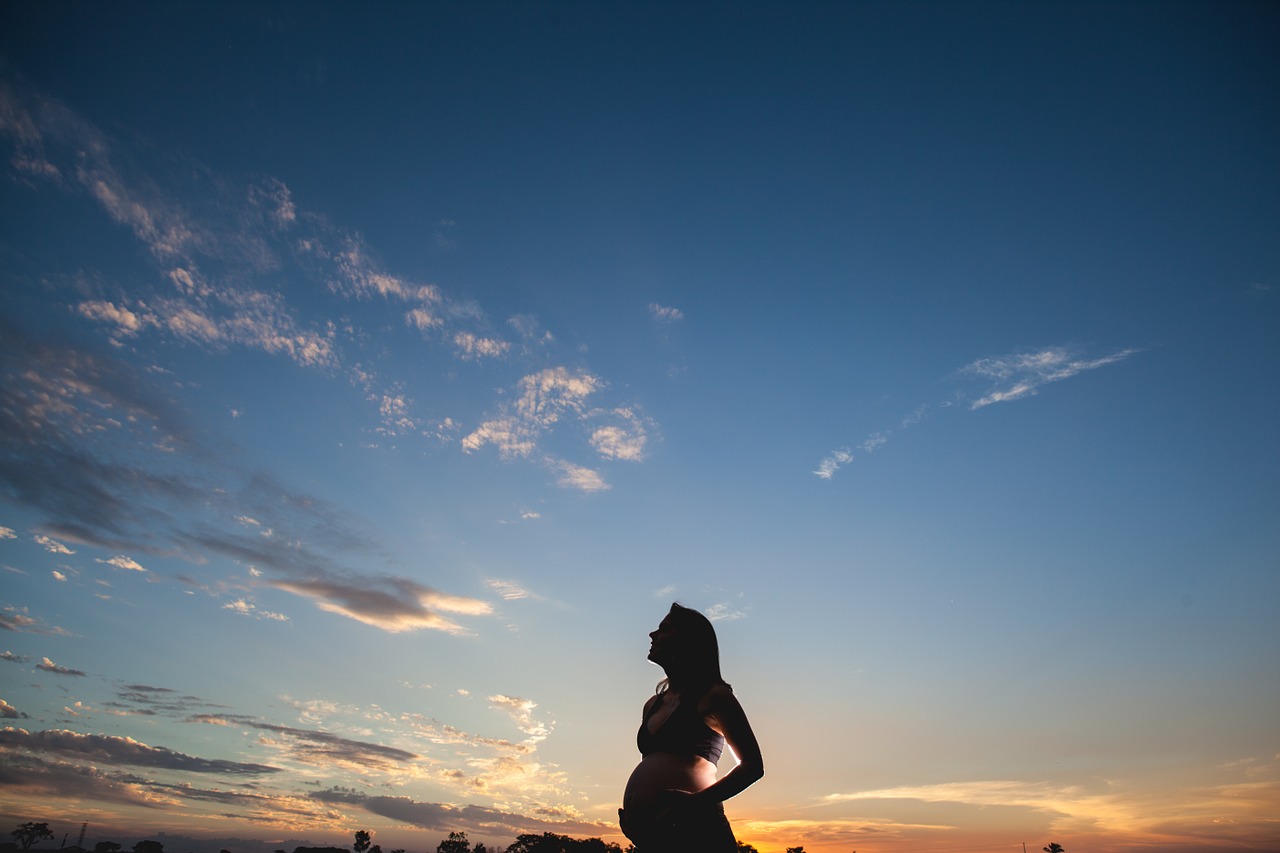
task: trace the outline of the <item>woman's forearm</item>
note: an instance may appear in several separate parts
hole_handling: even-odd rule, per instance
[[[743,761],[713,784],[693,795],[696,799],[710,803],[717,803],[725,801],[742,792],[764,776],[764,769],[762,761]]]

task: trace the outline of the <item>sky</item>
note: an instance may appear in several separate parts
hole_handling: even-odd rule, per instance
[[[708,613],[720,634],[723,668],[762,742],[767,777],[727,804],[738,836],[763,852],[1034,851],[1054,841],[1071,853],[1280,851],[1280,333],[1280,7],[1273,3],[73,3],[13,1],[0,17],[0,821],[48,821],[61,841],[166,839],[166,850],[261,851],[340,842],[367,828],[384,850],[431,851],[452,830],[500,848],[527,831],[623,841],[615,822],[643,703],[662,673],[645,660],[649,633],[675,600]]]

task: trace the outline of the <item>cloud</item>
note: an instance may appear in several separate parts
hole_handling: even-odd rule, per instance
[[[1001,805],[1021,805],[1044,809],[1048,804],[1079,795],[1082,789],[1072,786],[1066,787],[1012,780],[993,780],[989,781],[961,782],[897,787],[828,795],[823,798],[825,802],[843,802],[859,800],[908,799],[934,803],[946,802],[988,806]]]
[[[102,563],[126,570],[145,573],[147,570],[133,559],[123,555],[119,555],[106,560],[97,559],[96,562]]]
[[[492,609],[489,604],[478,599],[445,594],[407,579],[387,577],[378,579],[364,579],[362,584],[326,579],[271,580],[267,583],[276,588],[312,599],[324,611],[339,614],[391,633],[428,629],[459,633],[463,630],[459,625],[440,615],[439,611],[468,615],[487,615]]]
[[[27,714],[20,711],[3,699],[0,699],[0,718],[7,719],[21,719],[28,718]]]
[[[43,535],[37,535],[33,538],[37,543],[41,544],[48,552],[63,555],[72,555],[77,553],[62,543]]]
[[[523,377],[518,384],[519,395],[513,403],[503,405],[495,416],[483,422],[460,441],[463,452],[470,453],[489,445],[495,446],[503,458],[528,458],[534,456],[544,435],[564,421],[583,422],[603,418],[613,422],[596,428],[589,439],[593,447],[604,458],[637,461],[642,459],[647,437],[645,422],[629,408],[620,407],[609,410],[586,410],[587,398],[606,387],[604,381],[585,371],[572,371],[563,366],[544,370]],[[609,486],[599,471],[543,453],[539,459],[545,466],[558,473],[557,482],[559,486],[590,492],[606,490]]]
[[[1036,351],[1023,352],[1001,357],[979,359],[964,367],[961,372],[993,381],[995,387],[983,396],[970,404],[970,409],[975,410],[995,403],[1012,401],[1036,394],[1043,385],[1068,379],[1080,373],[1122,361],[1139,351],[1135,349],[1126,349],[1098,358],[1075,358],[1062,346]]]
[[[507,355],[510,350],[510,343],[496,339],[479,337],[469,332],[459,332],[454,337],[454,343],[460,357],[469,360],[478,360],[484,358],[497,358]]]
[[[322,767],[340,764],[348,768],[384,770],[399,770],[407,763],[418,760],[420,756],[415,753],[389,746],[350,739],[327,732],[310,730],[263,722],[236,715],[212,714],[199,714],[187,718],[188,722],[218,725],[242,726],[277,736],[264,739],[264,744],[275,748],[292,760],[309,765]]]
[[[507,713],[513,720],[521,731],[527,736],[524,745],[532,747],[546,739],[551,731],[551,727],[533,719],[533,710],[538,706],[533,700],[497,694],[489,697],[491,706]]]
[[[258,609],[256,605],[242,598],[223,605],[223,609],[227,609],[244,616],[275,621],[289,621],[289,617],[283,614]]]
[[[854,457],[847,448],[838,448],[823,459],[813,473],[821,479],[830,479],[844,465],[852,461]]]
[[[37,669],[49,672],[54,674],[83,677],[87,674],[81,670],[72,669],[56,664],[45,656],[38,665],[37,663]]]
[[[503,456],[530,456],[540,435],[567,416],[581,415],[587,398],[605,385],[598,377],[584,371],[571,371],[564,367],[554,367],[525,376],[518,383],[519,396],[513,405],[505,406],[499,416],[482,424],[462,440],[463,451],[470,452],[493,443]]]
[[[525,589],[514,582],[497,579],[489,579],[486,582],[489,587],[493,589],[505,600],[517,600],[529,597],[530,593]]]
[[[1036,394],[1043,385],[1068,379],[1080,373],[1122,361],[1140,350],[1124,349],[1105,356],[1090,358],[1073,357],[1065,347],[1054,347],[1038,351],[1024,352],[1006,356],[979,359],[960,369],[959,375],[979,377],[992,383],[990,389],[968,406],[971,411],[1000,402],[1007,402]],[[848,445],[834,450],[821,460],[818,467],[812,473],[822,479],[831,479],[840,468],[854,460],[854,456]],[[864,453],[872,453],[888,443],[892,430],[871,433],[856,447]],[[899,431],[918,425],[931,412],[933,407],[923,403],[899,420]],[[955,401],[947,400],[939,404],[939,408],[949,408]]]
[[[16,663],[24,663],[30,659],[25,656],[15,654],[8,650],[7,649],[4,653],[0,654],[0,660]]]
[[[575,488],[582,491],[593,492],[607,490],[610,486],[597,471],[562,460],[557,460],[552,463],[560,472],[558,484],[567,488]]]
[[[173,689],[141,684],[124,684],[117,693],[117,701],[103,703],[104,706],[115,709],[111,712],[126,715],[157,716],[161,715],[179,718],[184,718],[197,711],[214,710],[223,707],[191,695],[182,695]]]
[[[23,729],[7,728],[0,731],[0,750],[33,752],[106,764],[139,766],[186,772],[258,776],[280,772],[280,768],[257,764],[194,757],[162,747],[153,747],[128,737],[76,733],[64,730],[29,732]]]
[[[568,808],[552,809],[546,820],[531,816],[473,805],[461,806],[447,804],[415,801],[406,797],[372,796],[351,790],[331,789],[314,793],[312,797],[322,802],[358,806],[371,813],[430,830],[443,831],[459,830],[476,834],[539,834],[550,832],[598,837],[615,831],[616,823],[583,820]]]
[[[595,415],[615,422],[597,428],[591,433],[590,444],[603,458],[630,461],[641,461],[644,457],[644,449],[648,439],[645,423],[631,408],[619,407],[608,412]]]
[[[648,306],[648,310],[655,320],[662,323],[671,323],[680,321],[684,319],[684,313],[677,308],[664,306],[651,302]]]
[[[723,621],[735,621],[744,618],[748,615],[749,608],[737,608],[727,603],[718,603],[705,609],[704,613],[712,622]]]
[[[71,632],[57,626],[46,626],[38,619],[31,616],[26,608],[20,608],[13,606],[6,606],[0,613],[0,629],[11,631],[59,636],[71,636]]]
[[[47,758],[43,756],[10,752],[0,764],[0,787],[10,796],[23,795],[31,799],[55,799],[69,798],[74,801],[87,800],[152,808],[160,807],[161,802],[147,793],[145,781],[129,774],[101,770],[97,767]]]
[[[16,534],[11,528],[0,526],[0,540],[12,539],[16,539]]]

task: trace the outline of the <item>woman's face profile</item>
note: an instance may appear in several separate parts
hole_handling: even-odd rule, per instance
[[[650,632],[651,645],[649,650],[648,659],[653,662],[662,665],[671,659],[672,653],[678,643],[678,633],[672,625],[672,619],[668,614],[654,631]]]

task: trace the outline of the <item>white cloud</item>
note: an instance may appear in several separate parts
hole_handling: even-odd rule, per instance
[[[477,360],[483,358],[498,358],[506,355],[511,350],[508,342],[496,339],[479,337],[469,332],[459,332],[454,337],[454,343],[458,350],[461,357],[470,360]]]
[[[546,739],[550,732],[550,727],[533,719],[533,712],[537,705],[533,700],[497,694],[489,697],[492,706],[509,714],[519,728],[526,736],[525,745],[531,747]]]
[[[443,319],[437,315],[423,308],[420,307],[409,310],[405,315],[406,323],[411,326],[419,330],[424,332],[443,325]]]
[[[605,385],[598,377],[584,371],[571,371],[564,367],[556,367],[523,377],[518,384],[519,396],[513,405],[505,406],[498,416],[484,422],[461,441],[463,451],[470,452],[489,444],[496,446],[504,457],[528,457],[536,450],[538,438],[567,415],[581,417],[585,400]]]
[[[56,570],[52,570],[51,574],[54,579],[59,582],[64,582],[67,580],[67,576],[61,572]]]
[[[223,609],[227,609],[241,615],[274,621],[290,621],[288,616],[278,613],[259,609],[256,605],[244,599],[237,600],[223,605]]]
[[[858,448],[867,453],[871,453],[888,442],[888,437],[883,433],[876,433],[866,439]]]
[[[840,468],[853,460],[853,454],[846,448],[840,448],[833,451],[821,461],[817,469],[812,472],[821,479],[830,479]]]
[[[466,615],[487,615],[492,609],[488,603],[477,599],[446,594],[404,578],[358,579],[358,582],[319,578],[269,581],[271,586],[312,599],[321,610],[341,615],[391,633],[431,629],[461,634],[463,628],[439,614],[445,612]]]
[[[107,564],[120,569],[139,572],[146,572],[147,570],[133,559],[123,555],[119,555],[106,560],[97,559],[96,562]]]
[[[34,540],[45,548],[48,552],[63,555],[71,555],[77,553],[64,544],[44,535],[35,535]]]
[[[676,322],[684,319],[684,313],[677,308],[660,305],[656,303],[650,303],[648,307],[649,312],[657,321],[667,323]]]
[[[582,491],[591,492],[606,490],[610,488],[608,484],[597,471],[562,460],[555,464],[560,469],[559,485],[568,488],[575,488]]]
[[[748,615],[748,608],[736,608],[727,603],[717,603],[705,609],[704,613],[710,621],[714,622],[721,621],[734,621],[744,618]]]
[[[16,539],[16,533],[11,528],[0,526],[0,540],[11,539]]]
[[[995,403],[1011,401],[1035,394],[1041,386],[1073,377],[1080,373],[1122,361],[1139,351],[1135,349],[1127,349],[1097,358],[1074,358],[1065,348],[1056,347],[1037,351],[1018,353],[1007,356],[979,359],[963,368],[961,372],[995,381],[998,386],[970,405],[972,411]]]
[[[641,461],[644,457],[644,449],[648,439],[645,425],[632,409],[619,407],[606,414],[614,423],[599,427],[593,431],[590,440],[591,445],[602,457],[630,461]]]
[[[529,597],[530,593],[525,589],[514,582],[498,579],[490,579],[485,582],[493,589],[505,600],[517,600]]]

